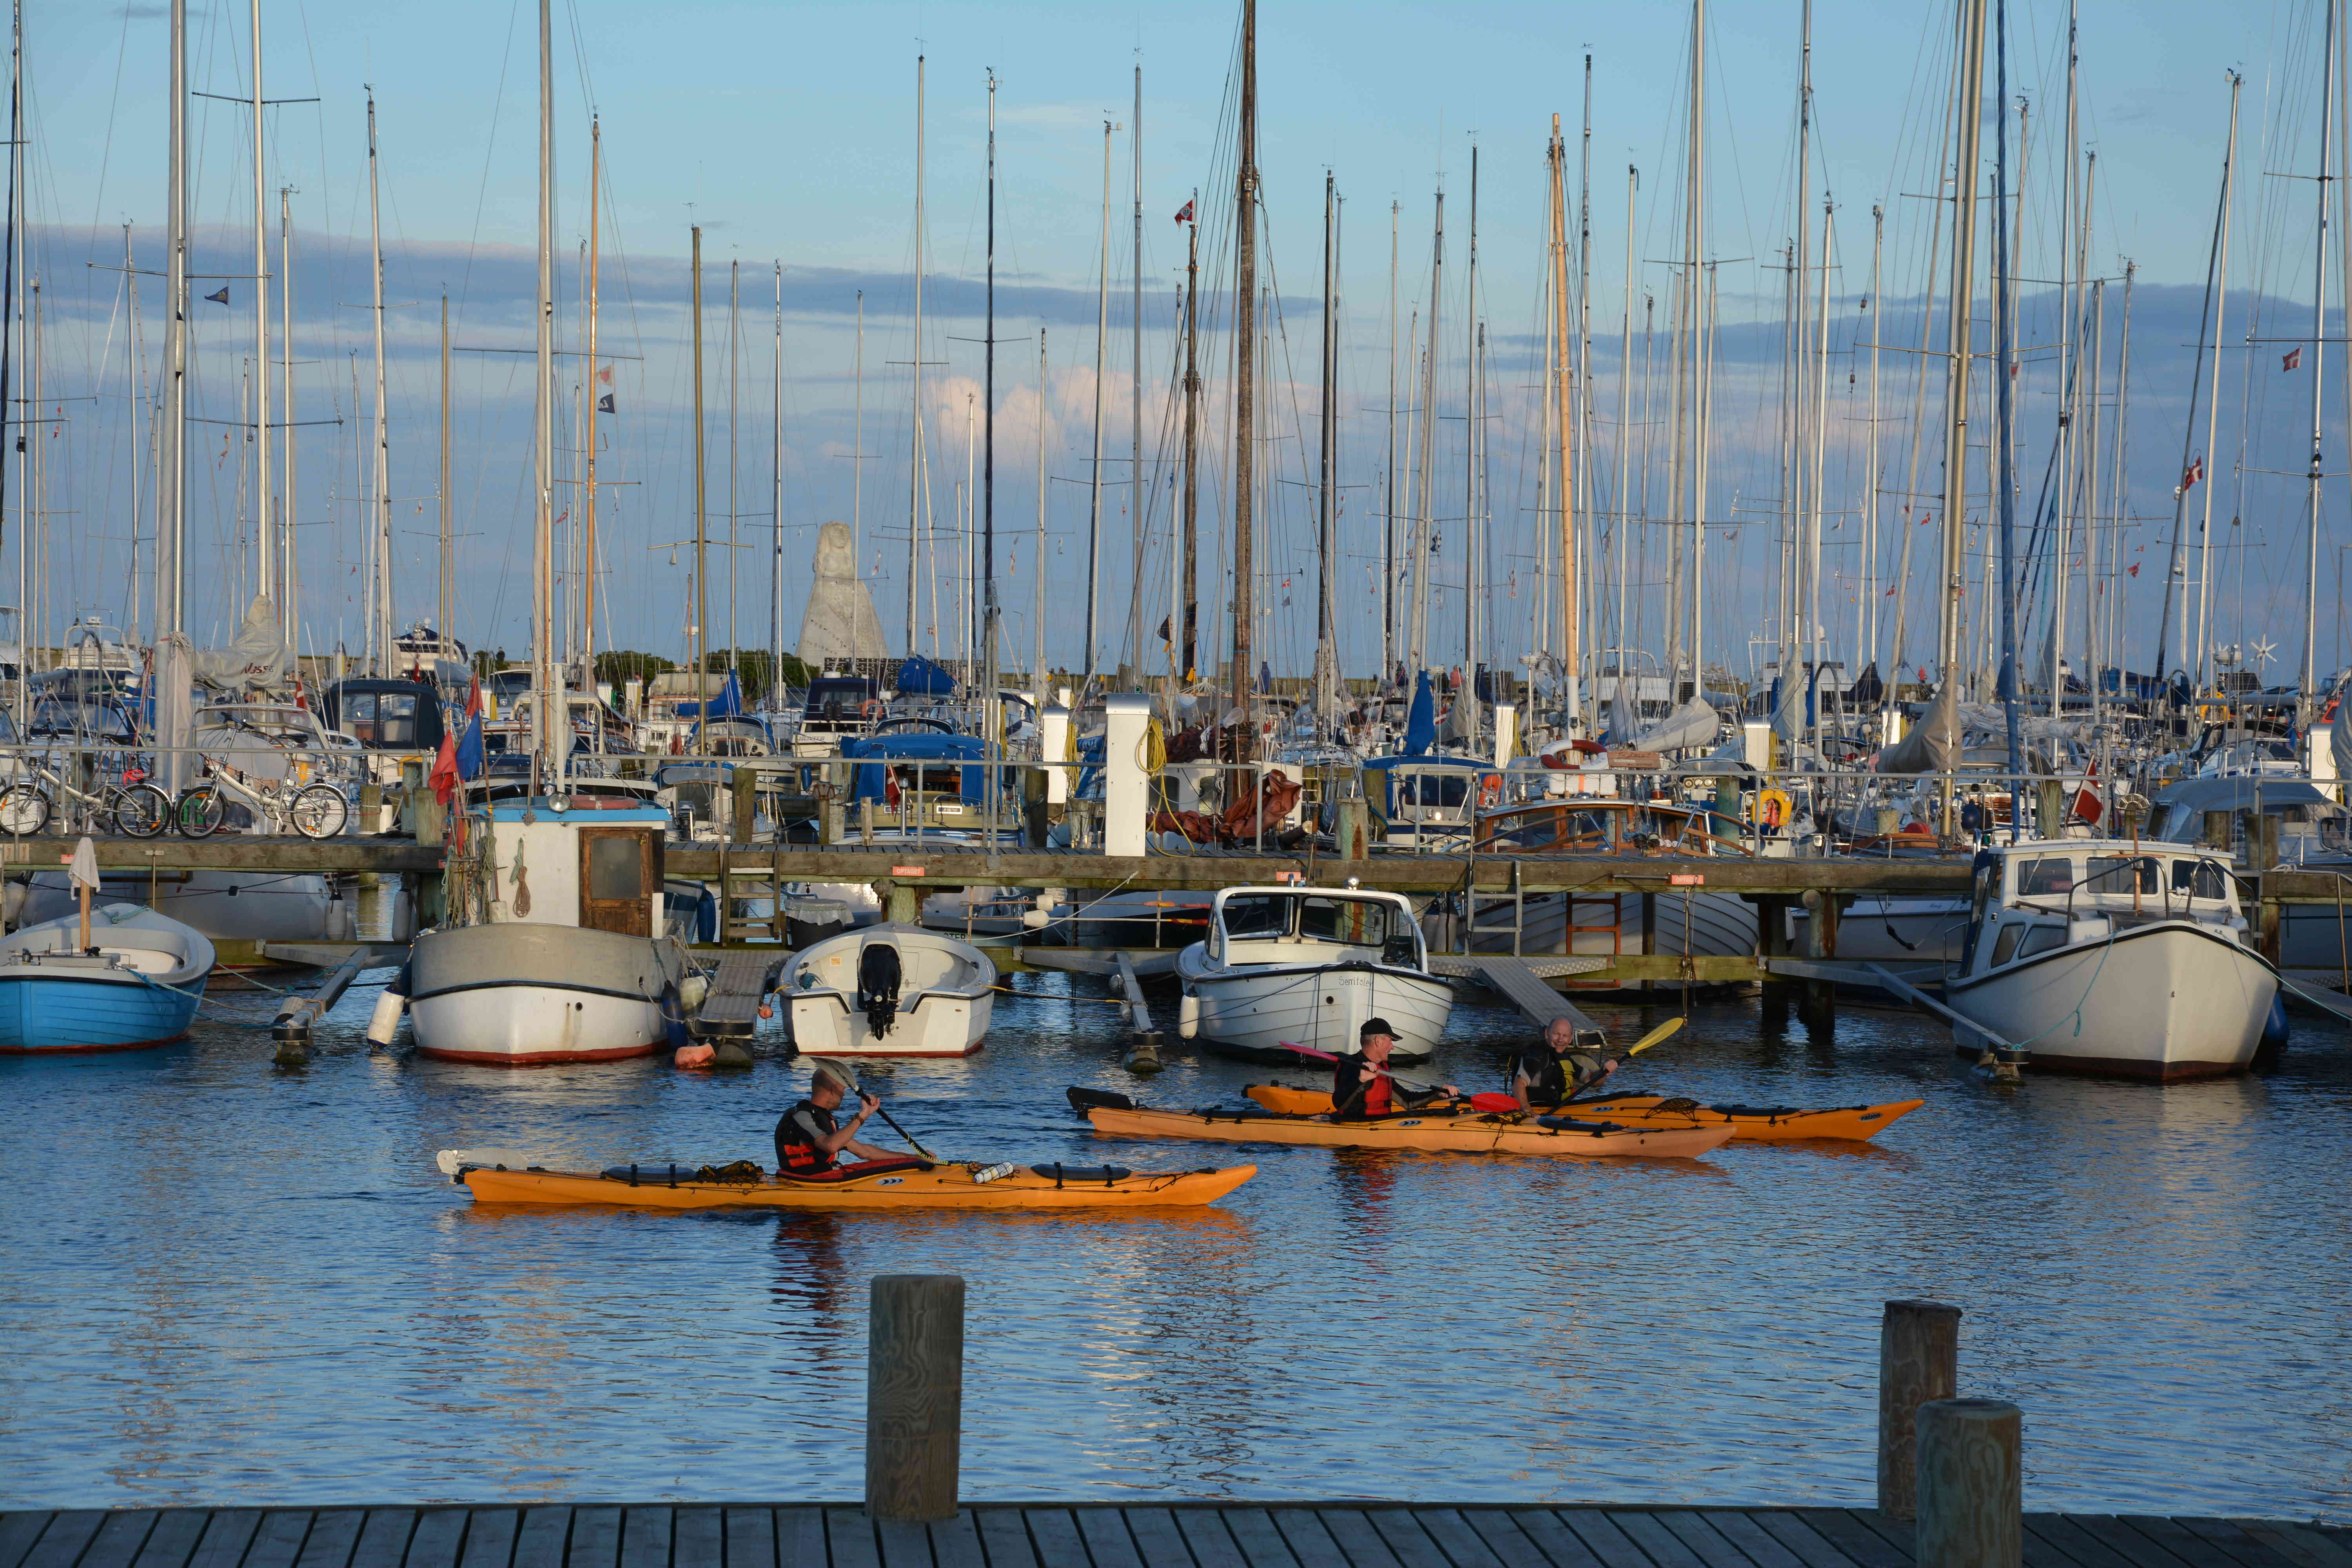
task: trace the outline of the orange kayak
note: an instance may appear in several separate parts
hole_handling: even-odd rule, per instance
[[[971,1166],[892,1162],[868,1173],[851,1169],[839,1179],[822,1182],[766,1177],[746,1184],[714,1183],[670,1167],[617,1167],[604,1173],[467,1167],[459,1176],[478,1202],[500,1204],[593,1205],[676,1210],[737,1207],[860,1209],[952,1208],[992,1210],[1073,1209],[1114,1206],[1194,1206],[1213,1203],[1254,1177],[1257,1167],[1250,1164],[1173,1173],[1138,1173],[1113,1167],[1023,1166],[982,1184]]]
[[[1365,1121],[1335,1121],[1327,1116],[1293,1116],[1264,1111],[1175,1111],[1093,1104],[1084,1109],[1096,1131],[1104,1135],[1169,1137],[1223,1142],[1528,1155],[1579,1159],[1622,1157],[1693,1158],[1716,1149],[1734,1135],[1730,1126],[1631,1127],[1600,1122],[1570,1122],[1549,1127],[1532,1120],[1478,1113],[1418,1112]]]
[[[1729,1126],[1738,1141],[1779,1142],[1814,1140],[1864,1141],[1924,1104],[1922,1099],[1825,1110],[1702,1104],[1692,1100],[1649,1094],[1627,1094],[1579,1100],[1544,1115],[1546,1119],[1640,1127]],[[1331,1101],[1324,1090],[1277,1084],[1249,1085],[1247,1097],[1269,1111],[1295,1115],[1328,1114]]]

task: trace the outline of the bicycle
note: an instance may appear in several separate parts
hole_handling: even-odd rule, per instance
[[[158,837],[171,822],[174,808],[171,797],[131,769],[122,783],[102,782],[93,793],[78,789],[44,763],[29,762],[35,778],[18,780],[0,792],[0,833],[17,838],[38,834],[47,826],[56,810],[53,791],[77,810],[85,826],[110,819],[118,834],[143,839]]]
[[[216,758],[206,757],[210,777],[184,793],[172,814],[181,835],[193,839],[206,837],[225,825],[232,805],[266,816],[280,832],[288,824],[307,838],[324,839],[341,833],[350,821],[351,807],[341,791],[330,784],[315,783],[289,790],[289,781],[251,778]]]

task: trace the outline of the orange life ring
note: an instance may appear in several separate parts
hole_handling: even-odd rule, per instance
[[[1487,773],[1481,777],[1479,795],[1480,805],[1485,807],[1492,807],[1500,804],[1502,790],[1502,776],[1498,773]]]
[[[880,699],[868,699],[861,703],[859,710],[860,718],[869,721],[878,720],[887,713],[887,706]]]
[[[1793,807],[1793,800],[1784,792],[1775,787],[1763,791],[1758,801],[1758,816],[1764,826],[1776,828],[1786,825]]]

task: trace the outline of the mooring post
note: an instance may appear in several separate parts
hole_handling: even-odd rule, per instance
[[[933,1521],[951,1519],[956,1514],[959,1482],[965,1281],[956,1275],[888,1275],[875,1277],[871,1286],[865,1497],[867,1515],[877,1520]]]
[[[2232,818],[2230,811],[2225,810],[2208,810],[2202,813],[2203,840],[2207,847],[2227,853],[2232,847]]]
[[[1926,1403],[1917,1408],[1916,1500],[1914,1557],[1917,1568],[2021,1568],[2021,1412],[2008,1401],[1982,1398],[1948,1398]]]
[[[725,840],[730,843],[756,843],[755,824],[759,773],[757,768],[739,764],[730,771],[730,816]]]
[[[1917,1495],[1915,1415],[1924,1403],[1952,1398],[1957,1390],[1958,1335],[1962,1309],[1921,1299],[1886,1301],[1882,1322],[1878,1472],[1878,1507],[1883,1515],[1895,1519],[1911,1519]]]

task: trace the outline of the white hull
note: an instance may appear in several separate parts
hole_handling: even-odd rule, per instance
[[[667,1043],[667,1036],[660,1004],[556,988],[517,984],[447,994],[409,1005],[418,1051],[438,1058],[493,1065],[531,1065],[617,1059],[651,1054]]]
[[[1394,1058],[1420,1060],[1433,1050],[1450,1017],[1454,992],[1446,982],[1412,970],[1375,965],[1212,965],[1204,944],[1196,943],[1179,954],[1178,973],[1195,1016],[1196,1037],[1224,1053],[1284,1064],[1297,1061],[1286,1042],[1340,1055],[1356,1049],[1362,1023],[1373,1017],[1386,1018],[1394,1028]]]
[[[982,950],[940,933],[906,925],[886,924],[861,929],[820,942],[797,954],[787,965],[781,981],[794,1046],[803,1055],[961,1058],[980,1050],[992,1020],[997,969]],[[897,1007],[886,1032],[877,1034],[857,1002],[857,982],[864,949],[873,942],[896,946],[901,968]]]
[[[426,1057],[489,1065],[520,1066],[614,1059],[654,1053],[670,1043],[667,1016],[677,1013],[677,987],[685,967],[682,953],[667,940],[552,924],[502,921],[423,932],[414,943],[404,979],[415,1047]]]
[[[2166,1079],[2220,1075],[2247,1068],[2262,1041],[2278,989],[2277,973],[2257,953],[2199,922],[2175,920],[2128,929],[2113,939],[2083,942],[2018,962],[1979,979],[1947,982],[1947,1001],[1952,1009],[2027,1051],[2031,1065]]]
[[[215,942],[347,941],[355,935],[355,909],[351,902],[337,899],[325,875],[198,870],[161,877],[154,883],[156,912],[186,925]],[[18,919],[26,925],[77,913],[78,902],[62,870],[34,873]],[[100,901],[149,903],[150,879],[142,873],[102,874],[97,896]]]

